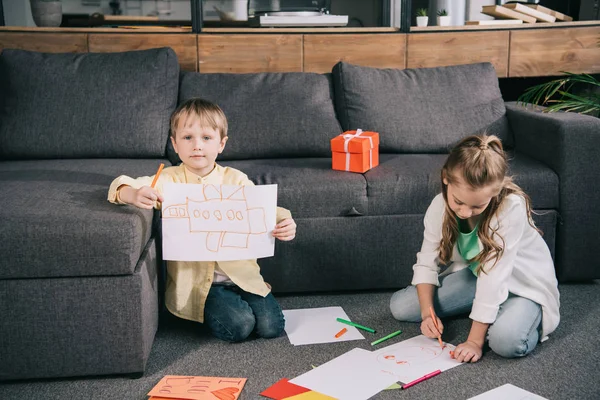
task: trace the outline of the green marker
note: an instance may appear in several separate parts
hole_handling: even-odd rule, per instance
[[[388,335],[375,341],[371,343],[372,346],[376,345],[384,341],[394,337],[402,333],[401,329]]]
[[[345,320],[340,318],[336,318],[337,321],[354,327],[373,333],[377,332],[373,329],[354,323],[350,321]]]

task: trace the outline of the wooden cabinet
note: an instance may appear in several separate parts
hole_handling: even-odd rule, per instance
[[[35,32],[0,32],[0,49],[9,48],[52,53],[69,52],[79,53],[88,51],[87,40],[87,33],[51,33],[45,32],[41,33]]]
[[[409,34],[385,31],[354,31],[350,28],[334,29],[298,29],[289,31],[272,29],[232,31],[196,34],[178,31],[159,33],[155,30],[98,29],[28,28],[0,27],[0,48],[15,48],[47,52],[111,52],[143,49],[168,46],[174,49],[183,70],[211,73],[302,72],[328,73],[339,60],[364,66],[396,69],[446,66],[469,63],[488,62],[493,64],[499,77],[527,77],[561,75],[563,71],[578,73],[600,73],[600,23],[577,22],[573,23],[546,24],[530,29],[526,27],[482,30],[466,29],[474,27],[450,27],[443,31],[421,31]]]
[[[390,34],[310,34],[304,35],[303,58],[303,71],[320,73],[331,72],[333,66],[339,61],[343,61],[364,66],[383,68],[393,68],[404,69],[406,65],[406,34],[394,33]]]
[[[509,31],[483,31],[481,32],[455,32],[433,33],[421,33],[408,35],[407,54],[407,68],[413,68],[432,67],[484,62],[491,62],[494,66],[499,77],[508,77]]]
[[[511,32],[510,49],[510,76],[545,76],[562,75],[563,71],[575,73],[600,73],[600,26],[590,27],[537,30],[523,30]]]
[[[196,35],[192,34],[116,34],[109,33],[104,34],[99,34],[89,33],[89,52],[116,52],[154,48],[161,47],[171,47],[175,52],[182,70],[197,71],[198,67],[196,39]]]
[[[198,43],[199,71],[208,73],[215,72],[240,73],[267,72],[302,72],[302,35],[296,34],[198,34]]]

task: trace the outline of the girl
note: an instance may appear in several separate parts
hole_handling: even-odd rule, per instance
[[[421,331],[426,337],[439,338],[443,332],[443,324],[439,318],[469,312],[472,324],[467,340],[456,347],[453,357],[462,362],[475,362],[481,358],[483,345],[486,337],[492,350],[503,357],[520,357],[528,354],[556,328],[559,322],[559,294],[551,255],[532,219],[530,198],[507,175],[508,164],[501,142],[497,137],[484,135],[466,137],[452,150],[441,172],[442,193],[434,198],[424,217],[424,240],[415,265],[412,285],[395,293],[390,301],[390,309],[395,318],[402,321],[421,322]]]

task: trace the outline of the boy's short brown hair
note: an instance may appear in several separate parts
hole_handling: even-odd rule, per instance
[[[227,135],[228,125],[226,117],[222,109],[216,104],[200,98],[192,98],[179,105],[172,115],[170,121],[171,136],[176,140],[176,131],[182,122],[186,125],[192,123],[197,119],[200,121],[201,125],[217,130],[223,140]]]

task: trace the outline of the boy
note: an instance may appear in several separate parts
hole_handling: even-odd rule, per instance
[[[256,259],[234,261],[204,262],[191,261],[187,262],[171,261],[167,262],[166,306],[171,313],[179,317],[207,324],[213,335],[225,341],[236,342],[246,339],[252,332],[263,338],[277,337],[282,333],[285,323],[281,308],[270,292],[270,286],[263,280]],[[223,150],[228,139],[226,118],[220,106],[198,98],[188,100],[177,108],[171,118],[171,141],[182,162],[179,166],[165,168],[160,175],[154,189],[150,187],[153,177],[143,177],[135,179],[125,176],[117,177],[110,186],[108,201],[119,204],[130,204],[144,209],[160,208],[159,202],[163,202],[162,187],[166,183],[253,185],[246,175],[238,170],[216,164],[215,160]],[[296,225],[288,210],[277,207],[277,224],[272,234],[278,240],[289,241],[295,237]]]

